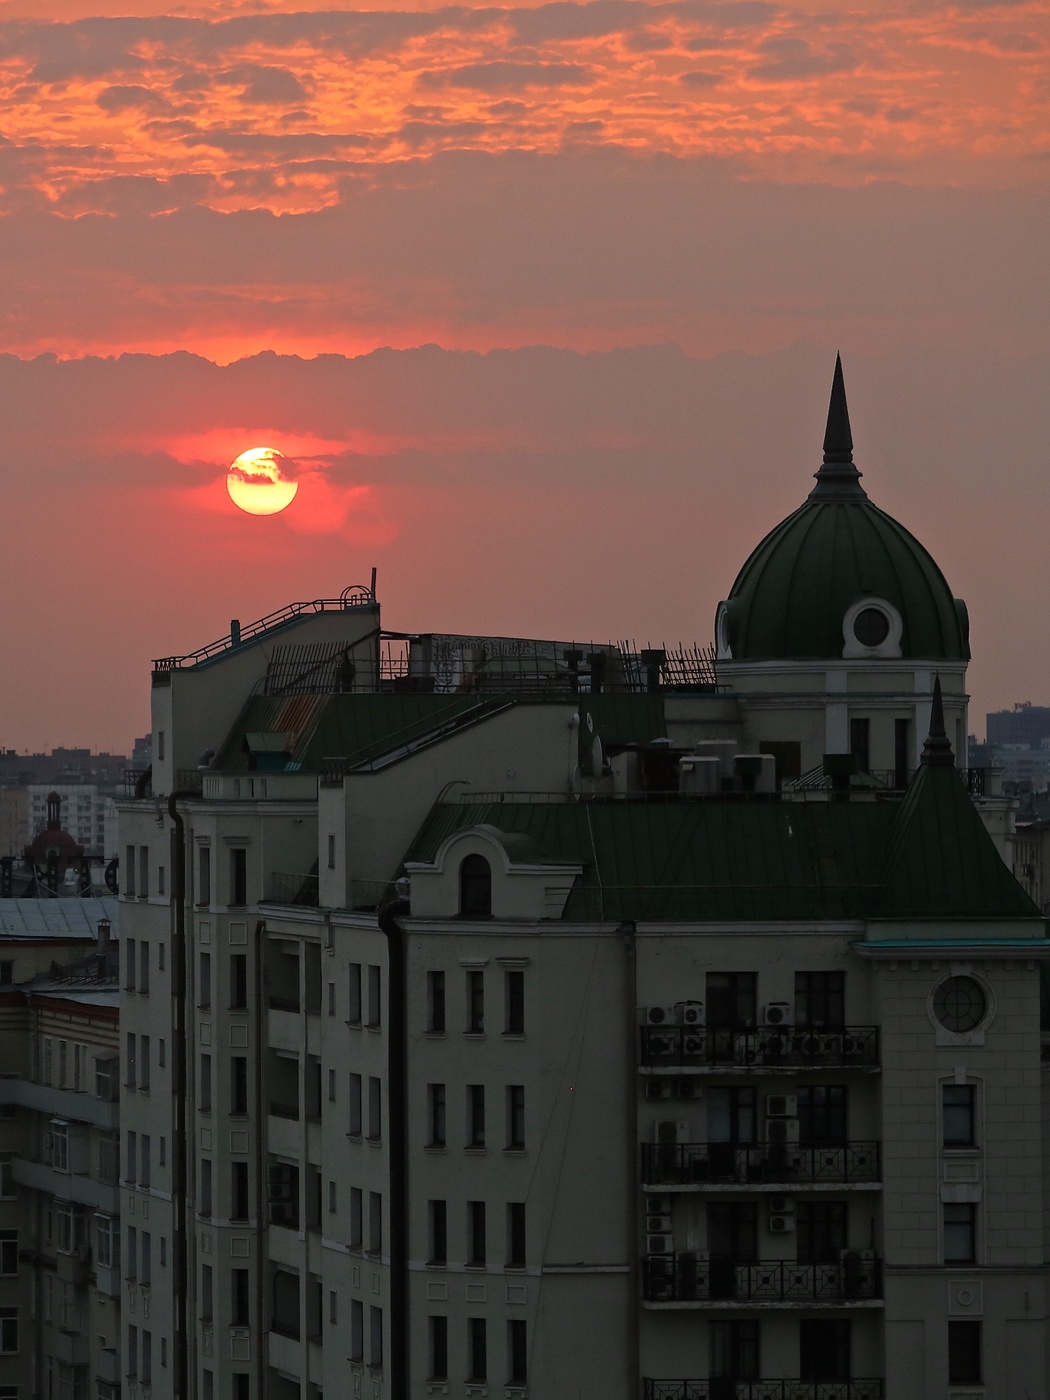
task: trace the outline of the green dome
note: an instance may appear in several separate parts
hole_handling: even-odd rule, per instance
[[[829,659],[847,656],[966,660],[969,656],[966,606],[954,597],[936,562],[913,535],[869,500],[852,461],[852,443],[840,362],[836,363],[824,450],[824,462],[816,476],[817,485],[805,503],[764,538],[741,569],[719,618],[719,652],[735,661]]]

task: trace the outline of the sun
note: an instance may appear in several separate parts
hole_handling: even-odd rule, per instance
[[[239,455],[229,468],[226,481],[227,489],[231,499],[241,510],[254,515],[271,515],[282,511],[291,504],[298,490],[298,482],[290,478],[287,469],[293,465],[279,450],[267,447],[250,448]]]

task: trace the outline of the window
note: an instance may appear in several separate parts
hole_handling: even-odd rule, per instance
[[[212,1266],[205,1264],[202,1267],[201,1307],[201,1320],[207,1322],[212,1321],[214,1301],[213,1270]]]
[[[163,1168],[166,1164],[166,1138],[162,1135],[159,1139],[158,1163]]]
[[[232,1400],[250,1400],[250,1376],[246,1373],[234,1373],[232,1377],[234,1385]]]
[[[944,1263],[973,1263],[976,1259],[976,1205],[972,1203],[945,1203],[943,1207]]]
[[[948,1321],[948,1384],[982,1384],[982,1366],[981,1325],[980,1321]]]
[[[245,1268],[234,1268],[231,1272],[232,1276],[231,1305],[231,1324],[235,1326],[248,1326],[250,1322],[249,1281],[249,1270]]]
[[[14,980],[14,965],[13,960],[5,959],[0,961],[0,985],[12,985]]]
[[[150,1232],[143,1230],[140,1237],[141,1255],[141,1265],[139,1275],[139,1282],[143,1285],[147,1286],[151,1285],[152,1264],[152,1242]]]
[[[527,1381],[527,1371],[528,1367],[526,1322],[515,1318],[507,1323],[507,1345],[508,1367],[507,1384],[524,1386]]]
[[[232,1056],[230,1061],[231,1077],[231,1113],[235,1115],[243,1115],[247,1113],[247,1058],[243,1056]]]
[[[525,1086],[513,1085],[507,1087],[507,1149],[523,1149],[525,1144]]]
[[[374,965],[368,965],[368,990],[367,1025],[372,1028],[378,1028],[381,1024],[381,967]]]
[[[199,956],[199,974],[198,1003],[199,1009],[205,1010],[210,1009],[212,996],[211,961],[211,953],[201,952]]]
[[[140,1137],[139,1148],[139,1185],[145,1188],[149,1188],[151,1184],[151,1135],[143,1133]]]
[[[298,1274],[279,1268],[273,1273],[272,1288],[273,1303],[272,1330],[295,1339],[300,1339],[300,1278]]]
[[[235,907],[244,906],[247,902],[247,868],[246,861],[247,853],[245,848],[232,848],[229,853],[230,859],[230,892],[229,905]]]
[[[799,1135],[801,1143],[807,1146],[844,1144],[847,1140],[847,1090],[845,1086],[799,1085],[798,1090]]]
[[[0,1277],[13,1277],[18,1275],[18,1230],[1,1230],[0,1235]]]
[[[138,1235],[137,1228],[128,1226],[127,1233],[126,1268],[125,1278],[130,1281],[137,1281],[138,1257]]]
[[[375,1369],[381,1368],[383,1364],[383,1314],[381,1308],[373,1305],[370,1309],[370,1342],[369,1365]]]
[[[362,1077],[360,1073],[352,1072],[348,1075],[349,1087],[348,1101],[349,1110],[348,1134],[352,1136],[360,1136],[362,1132]]]
[[[166,1042],[164,1038],[160,1038],[158,1042],[158,1066],[163,1069],[166,1065]]]
[[[328,1098],[330,1102],[337,1102],[337,1078],[335,1068],[328,1068]]]
[[[429,1084],[428,1089],[428,1147],[444,1147],[446,1143],[446,1090],[444,1084]]]
[[[487,1378],[487,1337],[486,1320],[482,1318],[468,1318],[468,1380],[472,1382],[484,1382]]]
[[[100,1213],[95,1215],[96,1229],[96,1262],[100,1267],[114,1269],[119,1267],[119,1221],[113,1217]]]
[[[0,1354],[8,1355],[17,1353],[19,1349],[18,1340],[18,1309],[9,1307],[0,1308]]]
[[[129,1325],[127,1331],[127,1374],[131,1377],[138,1377],[138,1330],[136,1326]]]
[[[137,1080],[136,1067],[136,1047],[137,1043],[135,1034],[131,1032],[126,1032],[126,1041],[125,1087],[135,1089]]]
[[[735,1264],[756,1262],[757,1256],[757,1205],[752,1202],[720,1202],[706,1206],[708,1247],[713,1260],[729,1261]],[[712,1269],[711,1297],[731,1296],[735,1286],[735,1272],[731,1269],[728,1274]],[[728,1284],[730,1291],[727,1295],[719,1290],[719,1283]]]
[[[484,1266],[486,1262],[486,1207],[484,1201],[467,1201],[468,1250],[467,1265]]]
[[[868,773],[870,769],[870,740],[871,720],[865,717],[852,717],[850,721],[850,754],[855,758],[857,770],[862,773]],[[885,623],[884,617],[873,609],[866,609],[859,616],[854,626],[854,631],[863,618],[870,614],[879,618]]]
[[[363,1245],[363,1193],[361,1188],[350,1187],[350,1233],[349,1244],[352,1249],[361,1249]]]
[[[12,1161],[13,1153],[2,1153],[0,1157],[0,1199],[14,1199],[17,1195],[17,1189],[14,1181]]]
[[[447,1262],[447,1202],[442,1199],[431,1199],[428,1203],[429,1264],[444,1266]]]
[[[247,1162],[234,1162],[231,1166],[231,1220],[245,1221],[249,1219],[249,1175]]]
[[[141,900],[147,898],[149,893],[149,848],[142,845],[139,849],[138,896]]]
[[[212,1107],[212,1064],[211,1055],[203,1053],[200,1056],[200,1080],[198,1106],[201,1112],[210,1112]]]
[[[150,990],[150,945],[143,939],[139,945],[139,993],[148,994]]]
[[[165,968],[165,944],[163,941],[158,944],[158,971],[164,972]]]
[[[329,1180],[329,1196],[328,1207],[329,1213],[333,1214],[337,1213],[337,1182],[334,1180]]]
[[[58,1171],[65,1172],[69,1170],[69,1137],[68,1124],[65,1120],[53,1119],[50,1126],[51,1146],[51,1166]]]
[[[368,1254],[382,1255],[382,1196],[379,1192],[369,1191],[369,1231]]]
[[[128,1130],[126,1137],[126,1163],[125,1180],[133,1184],[137,1182],[137,1135],[136,1131]]]
[[[327,868],[334,871],[336,863],[335,861],[336,845],[335,835],[328,832],[327,839]]]
[[[706,996],[707,1000],[706,1017],[708,1026],[738,1029],[754,1027],[756,1018],[757,976],[754,972],[708,972],[706,976]]]
[[[328,1000],[327,1013],[330,1017],[336,1015],[336,986],[334,982],[327,983],[328,990],[327,995]]]
[[[911,721],[907,718],[896,718],[894,722],[894,786],[899,789],[907,786],[911,768]]]
[[[845,1202],[809,1201],[799,1201],[797,1207],[797,1258],[800,1262],[821,1263],[836,1263],[847,1244],[847,1208]]]
[[[525,1203],[507,1203],[507,1268],[524,1268],[526,1264],[526,1210]]]
[[[850,1323],[848,1319],[803,1320],[799,1324],[800,1378],[809,1382],[844,1382],[849,1380],[851,1371],[850,1338]]]
[[[845,1023],[844,992],[845,973],[839,971],[821,972],[795,972],[795,1014],[796,1026],[800,1029],[841,1029]]]
[[[475,1148],[483,1148],[485,1144],[485,1092],[484,1085],[467,1085],[468,1146]]]
[[[115,1184],[119,1177],[119,1139],[116,1133],[99,1133],[97,1141],[98,1147],[98,1172],[99,1180],[106,1184]]]
[[[429,971],[427,975],[427,1020],[426,1027],[429,1032],[437,1034],[445,1033],[446,1027],[445,973],[441,971]]]
[[[44,1085],[50,1087],[52,1083],[52,1039],[45,1036],[42,1040],[42,1064],[41,1077]]]
[[[350,1360],[362,1361],[364,1354],[364,1337],[363,1304],[360,1300],[352,1299],[350,1306],[351,1311],[350,1322]]]
[[[448,1371],[448,1320],[446,1316],[430,1316],[429,1321],[429,1379],[433,1381],[443,1381],[447,1379]]]
[[[362,971],[360,963],[350,963],[348,969],[348,1023],[359,1025],[362,1017]]]
[[[479,970],[471,970],[466,973],[467,1019],[466,1031],[470,1034],[482,1034],[485,1028],[484,1013],[484,973]]]
[[[380,1140],[382,1133],[382,1108],[381,1081],[378,1077],[370,1076],[369,1081],[368,1106],[368,1139],[374,1141]]]
[[[150,1037],[144,1034],[140,1039],[140,1053],[138,1070],[139,1072],[138,1085],[140,1089],[148,1091],[150,1087]]]
[[[459,874],[460,896],[460,915],[465,918],[479,919],[492,917],[492,886],[491,869],[489,863],[482,855],[468,855],[461,864]]]
[[[211,851],[209,846],[201,846],[199,850],[198,869],[198,905],[207,906],[211,904]]]
[[[247,1008],[247,956],[243,954],[232,954],[230,958],[230,998],[229,1007],[233,1010],[243,1010]]]
[[[524,1034],[524,972],[520,970],[506,970],[504,974],[505,1025],[504,1033],[508,1035],[517,1035]]]
[[[946,1148],[975,1146],[975,1085],[946,1084],[942,1084],[942,1108],[943,1144]]]
[[[336,1290],[329,1290],[329,1311],[328,1320],[331,1325],[336,1325],[338,1321],[338,1295]]]
[[[125,869],[126,873],[124,894],[130,898],[135,896],[135,846],[129,844],[126,848]]]
[[[201,1176],[200,1181],[200,1214],[205,1217],[211,1217],[213,1208],[213,1201],[212,1180],[213,1176],[212,1161],[206,1158],[201,1160],[200,1165]]]
[[[61,1038],[58,1043],[59,1045],[59,1070],[58,1083],[59,1087],[64,1088],[68,1087],[68,1042]]]
[[[933,1011],[938,1021],[948,1030],[954,1033],[964,1033],[974,1029],[984,1018],[987,1010],[987,1001],[981,986],[972,978],[964,976],[954,976],[947,979],[936,988],[933,997]]]

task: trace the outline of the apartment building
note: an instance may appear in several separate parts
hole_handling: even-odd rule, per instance
[[[120,1236],[117,1173],[119,1092],[118,1003],[112,921],[117,912],[115,899],[0,900],[0,1394],[7,1400],[113,1400],[120,1395]]]
[[[141,1261],[141,1230],[166,1241],[168,1263],[148,1287],[124,1268],[125,1386],[132,1397],[386,1397],[599,1395],[619,1400],[999,1400],[1046,1393],[1045,1102],[1039,1003],[1046,924],[1003,860],[1010,809],[956,761],[966,727],[967,616],[923,546],[867,498],[855,469],[841,372],[837,367],[821,468],[809,500],[756,547],[716,615],[716,651],[383,631],[373,586],[290,607],[190,654],[154,662],[152,790],[121,804],[123,1258]]]

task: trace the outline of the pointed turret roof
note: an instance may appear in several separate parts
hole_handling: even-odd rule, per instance
[[[867,494],[860,485],[861,474],[853,463],[853,444],[840,355],[837,353],[823,447],[823,463],[815,475],[817,484],[810,493],[809,501],[859,501],[867,499]]]

